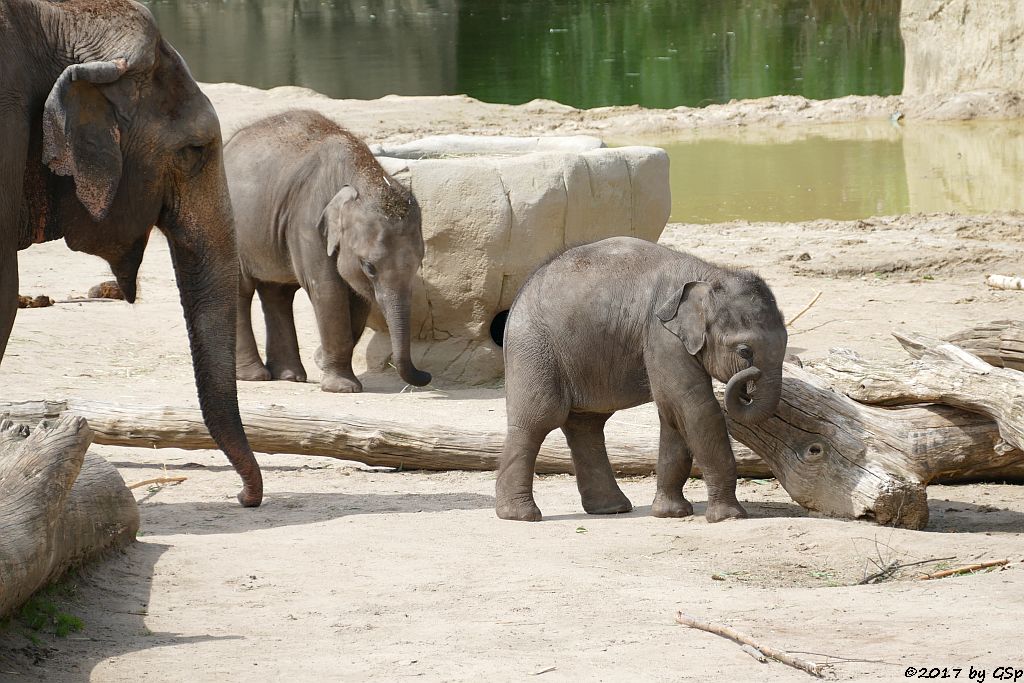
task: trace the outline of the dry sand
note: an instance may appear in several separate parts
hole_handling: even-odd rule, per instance
[[[846,680],[901,680],[907,667],[971,668],[1024,667],[1019,628],[1024,602],[1024,488],[993,484],[929,488],[931,523],[926,531],[893,530],[868,523],[809,518],[773,481],[743,481],[738,492],[753,518],[711,526],[702,519],[706,491],[699,480],[686,486],[699,516],[681,521],[651,518],[654,479],[642,476],[622,483],[637,509],[627,516],[584,516],[571,476],[540,477],[536,497],[546,517],[540,524],[504,522],[493,516],[493,473],[378,472],[332,459],[261,455],[268,495],[262,508],[244,511],[233,500],[239,481],[221,453],[94,447],[117,465],[128,483],[163,474],[188,476],[180,486],[136,491],[143,519],[139,542],[71,579],[75,594],[58,602],[85,621],[85,630],[63,639],[44,634],[35,645],[16,624],[0,637],[0,681],[446,680],[596,680],[807,680],[807,675],[778,664],[759,664],[732,642],[674,624],[676,610],[730,624],[770,644],[821,662],[834,655],[830,676]],[[849,346],[866,356],[899,357],[889,332],[903,327],[943,335],[977,322],[1024,316],[1024,293],[989,290],[982,284],[985,272],[1019,273],[1024,215],[932,216],[792,224],[672,225],[661,241],[725,263],[756,267],[772,285],[785,312],[793,316],[820,290],[823,297],[791,330],[791,347],[807,360],[823,356],[831,346]],[[3,364],[3,400],[86,396],[110,401],[196,405],[187,344],[165,242],[154,239],[142,269],[139,304],[97,303],[21,311]],[[296,320],[311,384],[245,383],[239,386],[242,405],[278,403],[295,410],[502,429],[504,412],[500,388],[446,388],[405,392],[394,374],[366,375],[362,395],[325,395],[318,390],[312,354],[318,344],[309,303],[300,293]],[[110,277],[105,263],[53,243],[21,253],[22,293],[66,298]],[[1008,557],[1009,568],[976,575],[919,583],[909,569],[891,583],[854,585],[879,563],[952,557],[948,565]],[[649,406],[616,418],[657,425]],[[503,132],[533,132],[512,120]],[[403,137],[385,130],[377,139]]]

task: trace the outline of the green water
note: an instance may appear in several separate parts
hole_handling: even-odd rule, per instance
[[[579,107],[638,104],[647,107],[694,106],[778,94],[799,94],[818,99],[853,94],[893,94],[902,91],[903,54],[898,22],[900,0],[622,0],[613,3],[584,0],[507,1],[493,0],[146,0],[166,37],[179,49],[200,81],[233,81],[260,87],[299,84],[338,98],[374,98],[389,94],[421,95],[466,94],[489,102],[520,103],[543,97]]]
[[[672,221],[710,223],[740,219],[770,221],[801,221],[821,218],[848,219],[907,213],[954,211],[968,213],[1024,209],[1024,120],[987,122],[895,125],[885,122],[871,124],[716,133],[717,137],[652,143],[667,149],[671,159]]]

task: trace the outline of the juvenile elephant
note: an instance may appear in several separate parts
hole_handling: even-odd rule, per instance
[[[233,221],[224,172],[219,121],[210,102],[201,92],[180,55],[161,36],[148,9],[127,0],[0,0],[0,360],[11,333],[18,301],[18,251],[33,244],[63,238],[70,248],[107,259],[128,302],[135,301],[137,275],[153,225],[167,236],[188,330],[200,404],[206,426],[244,481],[239,500],[248,507],[261,504],[262,479],[239,418],[234,375],[234,329],[221,323],[235,318],[237,271]]]
[[[424,254],[419,207],[411,193],[385,172],[365,144],[347,131],[315,111],[293,111],[261,120],[239,131],[226,146],[225,161],[236,218],[241,275],[238,295],[236,377],[243,380],[279,379],[304,382],[307,375],[300,359],[292,309],[295,292],[302,286],[312,302],[322,344],[316,359],[322,370],[321,389],[332,392],[361,392],[362,386],[352,370],[352,351],[364,329],[372,300],[379,304],[389,327],[395,365],[404,381],[419,387],[431,382],[431,374],[416,369],[410,355],[410,303],[413,281]],[[251,304],[254,292],[259,293],[267,327],[266,366],[260,359],[252,329]]]
[[[711,377],[726,382],[726,407],[733,420],[753,424],[773,414],[779,400],[787,333],[773,294],[763,280],[750,272],[721,268],[695,257],[637,239],[617,237],[569,249],[539,269],[525,282],[510,311],[504,335],[508,429],[497,480],[496,512],[500,518],[533,521],[542,518],[532,492],[535,461],[544,436],[560,426],[569,445],[584,509],[593,515],[631,511],[631,503],[617,486],[605,448],[603,426],[614,412],[654,400],[660,416],[660,441],[653,515],[661,517],[691,516],[693,508],[681,492],[695,456],[702,469],[709,498],[706,517],[710,522],[747,516],[735,496],[736,470],[724,416],[712,390]]]

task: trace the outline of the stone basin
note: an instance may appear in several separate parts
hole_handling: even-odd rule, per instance
[[[385,169],[413,191],[422,209],[425,256],[414,295],[411,324],[413,358],[417,366],[434,374],[435,382],[479,384],[495,381],[504,374],[500,341],[505,314],[528,275],[549,257],[572,245],[623,235],[657,241],[670,215],[669,158],[661,148],[638,146],[610,148],[591,136],[546,137],[436,136],[400,145],[376,146],[374,150]],[[358,347],[370,369],[381,369],[390,361],[391,348],[386,334],[373,334]],[[381,333],[387,328],[376,310],[368,322],[371,329]]]

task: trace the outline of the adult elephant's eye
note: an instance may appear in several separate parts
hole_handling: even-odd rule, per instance
[[[363,270],[367,277],[372,278],[376,277],[377,272],[373,264],[365,260],[361,260],[360,263]]]
[[[179,150],[178,154],[180,163],[183,170],[191,176],[197,175],[202,169],[205,164],[207,156],[207,147],[203,145],[187,145]]]
[[[745,345],[739,345],[737,348],[737,352],[739,356],[745,360],[751,361],[753,357],[753,352],[749,346]]]

